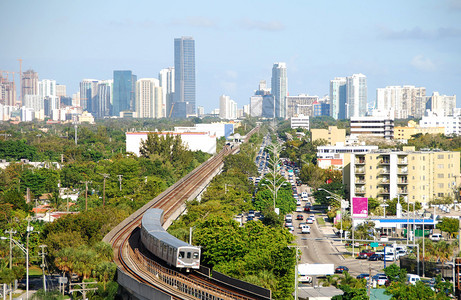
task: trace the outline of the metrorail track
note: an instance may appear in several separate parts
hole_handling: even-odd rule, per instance
[[[153,200],[134,213],[107,235],[104,240],[112,244],[115,253],[114,260],[122,271],[128,274],[140,282],[159,289],[168,294],[174,299],[208,299],[212,300],[221,299],[254,299],[234,291],[230,290],[225,287],[220,287],[213,283],[197,275],[191,275],[184,277],[185,275],[173,270],[155,267],[151,261],[140,253],[137,248],[133,249],[130,245],[129,240],[133,233],[140,225],[142,216],[147,209],[154,208],[159,208],[164,210],[164,220],[170,218],[174,212],[192,196],[198,187],[204,186],[208,178],[222,166],[224,157],[231,154],[238,152],[239,146],[230,147],[226,146],[217,154],[191,172]],[[254,128],[247,136],[246,141],[258,128]],[[167,281],[162,283],[159,277]]]

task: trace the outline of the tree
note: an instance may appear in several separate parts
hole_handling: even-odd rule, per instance
[[[411,299],[436,299],[435,292],[428,286],[421,281],[417,281],[415,285],[403,283],[398,281],[390,284],[386,289],[386,294],[392,295],[392,299],[402,300]]]
[[[443,231],[444,232],[448,232],[450,235],[450,237],[453,237],[458,233],[459,229],[459,220],[457,219],[444,217],[437,225],[437,228]]]
[[[395,264],[391,264],[391,265],[385,268],[384,271],[385,273],[388,277],[391,282],[395,282],[406,283],[407,279],[407,270],[399,267]]]

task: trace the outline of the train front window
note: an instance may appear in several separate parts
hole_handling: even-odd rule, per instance
[[[190,259],[191,257],[191,252],[187,252],[187,258]]]
[[[178,258],[181,259],[184,257],[185,252],[184,251],[180,251],[179,254]]]
[[[198,252],[194,252],[193,254],[193,258],[196,259],[199,257],[199,253]]]

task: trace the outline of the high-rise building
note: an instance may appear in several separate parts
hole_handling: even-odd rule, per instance
[[[445,95],[441,95],[437,92],[433,92],[432,96],[428,97],[427,96],[426,108],[437,114],[439,116],[452,116],[454,115],[454,111],[456,107],[456,95],[450,96]]]
[[[192,115],[196,113],[196,89],[195,66],[195,40],[191,37],[183,37],[174,39],[174,64],[175,72],[174,76],[175,80],[174,85],[174,98],[172,112],[172,117],[179,118],[184,118],[188,115]]]
[[[1,72],[0,75],[0,104],[4,105],[5,106],[15,106],[16,102],[16,89],[14,80],[10,78],[8,73],[7,72],[4,76]]]
[[[135,88],[137,77],[129,70],[115,70],[113,73],[113,91],[112,116],[120,116],[120,112],[125,111],[134,111],[135,95]]]
[[[171,111],[171,102],[172,104],[175,89],[174,86],[175,76],[174,78],[175,71],[174,67],[168,67],[170,68],[162,69],[159,73],[159,78],[160,87],[162,87],[162,96],[163,108],[164,112],[163,115],[167,117],[170,115]]]
[[[279,63],[274,63],[272,70],[271,88],[271,92],[274,97],[275,105],[275,116],[278,118],[287,118],[286,105],[286,98],[288,94],[287,91],[288,87],[287,86],[287,72],[286,63],[282,62],[277,62]]]
[[[394,118],[399,119],[405,119],[411,116],[420,118],[424,112],[425,107],[423,103],[417,101],[417,98],[425,96],[426,90],[424,87],[417,87],[407,85],[409,86],[388,86],[384,88],[378,88],[376,98],[376,109],[383,111],[385,110],[390,111],[394,114]]]
[[[346,97],[347,113],[347,118],[356,117],[362,117],[366,115],[367,111],[367,87],[366,76],[362,74],[354,74],[347,78],[346,87],[347,99]]]
[[[154,78],[143,78],[136,81],[136,112],[138,118],[159,118],[163,117],[162,89],[159,84],[159,80]]]
[[[91,113],[95,112],[96,104],[97,101],[96,97],[98,92],[98,85],[99,81],[95,79],[83,79],[80,83],[80,107],[81,105],[83,111],[86,111]]]
[[[66,93],[66,85],[57,84],[56,87],[56,96],[62,98],[62,97],[66,97],[67,96]]]
[[[23,96],[30,95],[37,95],[39,94],[38,89],[38,73],[37,73],[32,70],[28,70],[23,73],[22,78],[22,94]]]
[[[96,97],[95,106],[95,110],[93,114],[95,118],[102,118],[110,116],[110,110],[111,106],[112,94],[113,80],[103,80],[98,82],[97,90],[98,89]]]
[[[224,95],[223,94],[220,98],[220,118],[224,119],[228,119],[228,120],[237,118],[237,103],[228,96]]]
[[[319,96],[313,96],[302,94],[297,96],[289,96],[285,97],[286,99],[286,116],[291,118],[303,114],[303,115],[313,117],[314,115],[314,103],[319,101]]]
[[[262,116],[263,102],[263,96],[261,95],[255,95],[250,97],[250,116],[255,117],[260,117]]]
[[[48,96],[56,96],[56,81],[54,80],[44,79],[40,81],[39,82],[38,88],[39,92],[38,94],[43,98],[47,97]]]
[[[330,115],[335,119],[346,119],[346,101],[347,97],[346,88],[346,84],[347,80],[346,77],[337,77],[333,80],[330,80]]]

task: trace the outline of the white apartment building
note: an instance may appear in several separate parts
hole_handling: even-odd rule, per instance
[[[309,122],[309,116],[306,116],[301,114],[296,117],[292,117],[290,118],[291,122],[291,128],[301,128],[309,130],[310,127]]]
[[[160,118],[164,116],[163,113],[162,93],[162,89],[159,84],[159,80],[154,78],[143,78],[136,81],[136,112],[138,118]]]
[[[290,117],[295,117],[301,115],[314,117],[314,111],[313,104],[319,101],[319,96],[312,96],[304,94],[301,94],[296,96],[286,96],[287,113],[287,117],[292,118]]]
[[[361,74],[354,74],[346,78],[346,106],[347,118],[358,117],[362,117],[366,115],[367,111],[367,83],[366,76],[360,73]]]
[[[426,116],[423,116],[419,123],[420,127],[426,128],[427,127],[444,127],[445,131],[445,135],[449,136],[450,135],[461,135],[461,116],[439,116],[432,112],[428,111]]]
[[[426,97],[427,101],[426,102],[426,109],[430,109],[431,111],[435,113],[439,116],[453,116],[456,106],[456,95],[450,96],[445,95],[441,95],[437,92],[434,92],[431,97]]]
[[[255,117],[260,117],[262,116],[263,100],[263,96],[261,95],[250,96],[250,116]]]
[[[417,118],[422,116],[425,110],[426,101],[421,101],[421,97],[425,97],[426,93],[426,87],[417,87],[409,85],[404,86],[388,86],[384,88],[378,88],[376,95],[376,108],[383,111],[392,111],[393,115],[395,119],[405,119],[411,116],[413,116]]]
[[[220,97],[220,104],[219,115],[221,119],[225,119],[229,120],[233,119],[237,119],[237,104],[234,100],[230,99],[230,96],[223,95],[221,96]]]
[[[378,150],[378,146],[371,145],[365,146],[367,145],[348,146],[343,143],[338,143],[334,146],[317,146],[317,164],[320,168],[327,169],[331,168],[336,169],[341,169],[349,163],[350,156],[344,154],[362,154],[377,150]]]

